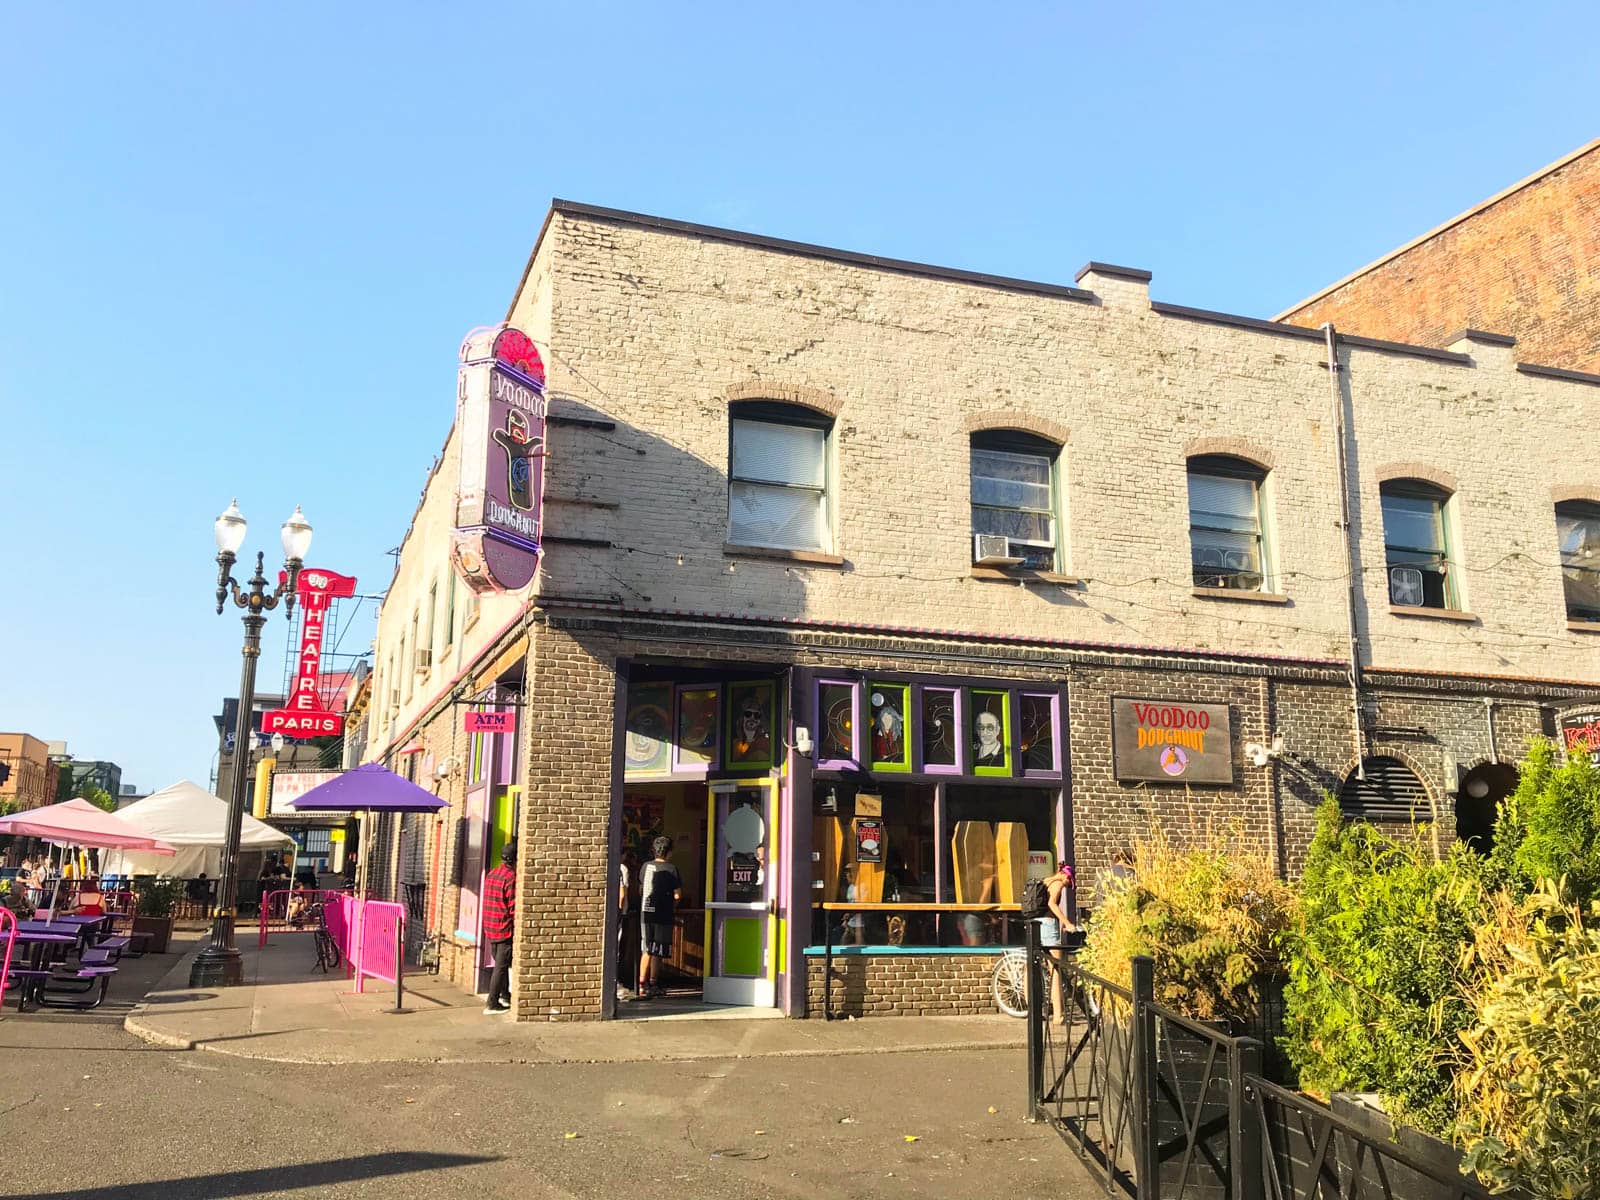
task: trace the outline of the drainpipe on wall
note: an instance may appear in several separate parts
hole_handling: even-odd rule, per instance
[[[1488,738],[1490,763],[1498,765],[1499,761],[1496,743],[1496,734],[1494,718],[1494,700],[1489,697],[1484,697],[1483,702],[1485,710]]]
[[[1331,322],[1321,325],[1325,335],[1335,440],[1341,528],[1345,545],[1348,572],[1345,599],[1348,645],[1348,679],[1350,684],[1352,728],[1356,758],[1356,778],[1364,781],[1364,744],[1361,707],[1361,671],[1357,614],[1357,590],[1361,585],[1358,549],[1355,544],[1350,506],[1343,403],[1339,382],[1340,367],[1337,358],[1335,329]]]

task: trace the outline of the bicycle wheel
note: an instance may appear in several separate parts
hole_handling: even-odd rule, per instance
[[[996,962],[991,979],[991,990],[994,1001],[1000,1011],[1011,1017],[1020,1018],[1027,1014],[1027,979],[1026,958],[1024,953],[1007,952]]]

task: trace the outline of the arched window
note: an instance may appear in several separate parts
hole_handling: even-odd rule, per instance
[[[1399,607],[1458,609],[1459,593],[1455,578],[1456,570],[1449,538],[1447,510],[1451,494],[1435,485],[1418,479],[1398,479],[1380,485],[1390,604]]]
[[[834,422],[829,416],[801,406],[768,401],[740,401],[730,406],[730,444],[728,510],[728,541],[734,545],[802,551],[832,552],[833,542],[831,442]]]
[[[1431,815],[1426,788],[1416,773],[1399,760],[1391,757],[1375,756],[1364,760],[1364,779],[1352,770],[1339,791],[1340,808],[1348,817],[1371,821],[1426,821]]]
[[[1600,505],[1584,501],[1566,501],[1556,504],[1556,512],[1567,614],[1568,620],[1600,622]]]
[[[1060,446],[1044,438],[1018,430],[985,430],[971,434],[970,463],[970,491],[974,563],[1056,571],[1060,559],[1058,463]]]
[[[1188,493],[1193,581],[1196,587],[1264,591],[1268,573],[1263,500],[1265,470],[1236,456],[1204,455],[1188,459]]]

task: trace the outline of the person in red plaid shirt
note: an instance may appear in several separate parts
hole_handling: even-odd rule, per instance
[[[491,870],[485,878],[482,912],[483,929],[492,957],[493,965],[484,1014],[489,1015],[510,1011],[509,969],[513,940],[516,885],[514,866],[517,856],[516,842],[512,839],[501,851],[501,864]]]

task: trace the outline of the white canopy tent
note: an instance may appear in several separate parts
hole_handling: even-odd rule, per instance
[[[215,879],[220,873],[222,848],[225,838],[228,804],[194,783],[184,779],[116,812],[119,818],[174,846],[177,854],[169,856],[127,851],[111,851],[101,856],[103,875],[162,875],[180,878],[197,878],[202,872]],[[242,818],[240,853],[280,851],[293,845],[292,838],[245,813]]]

